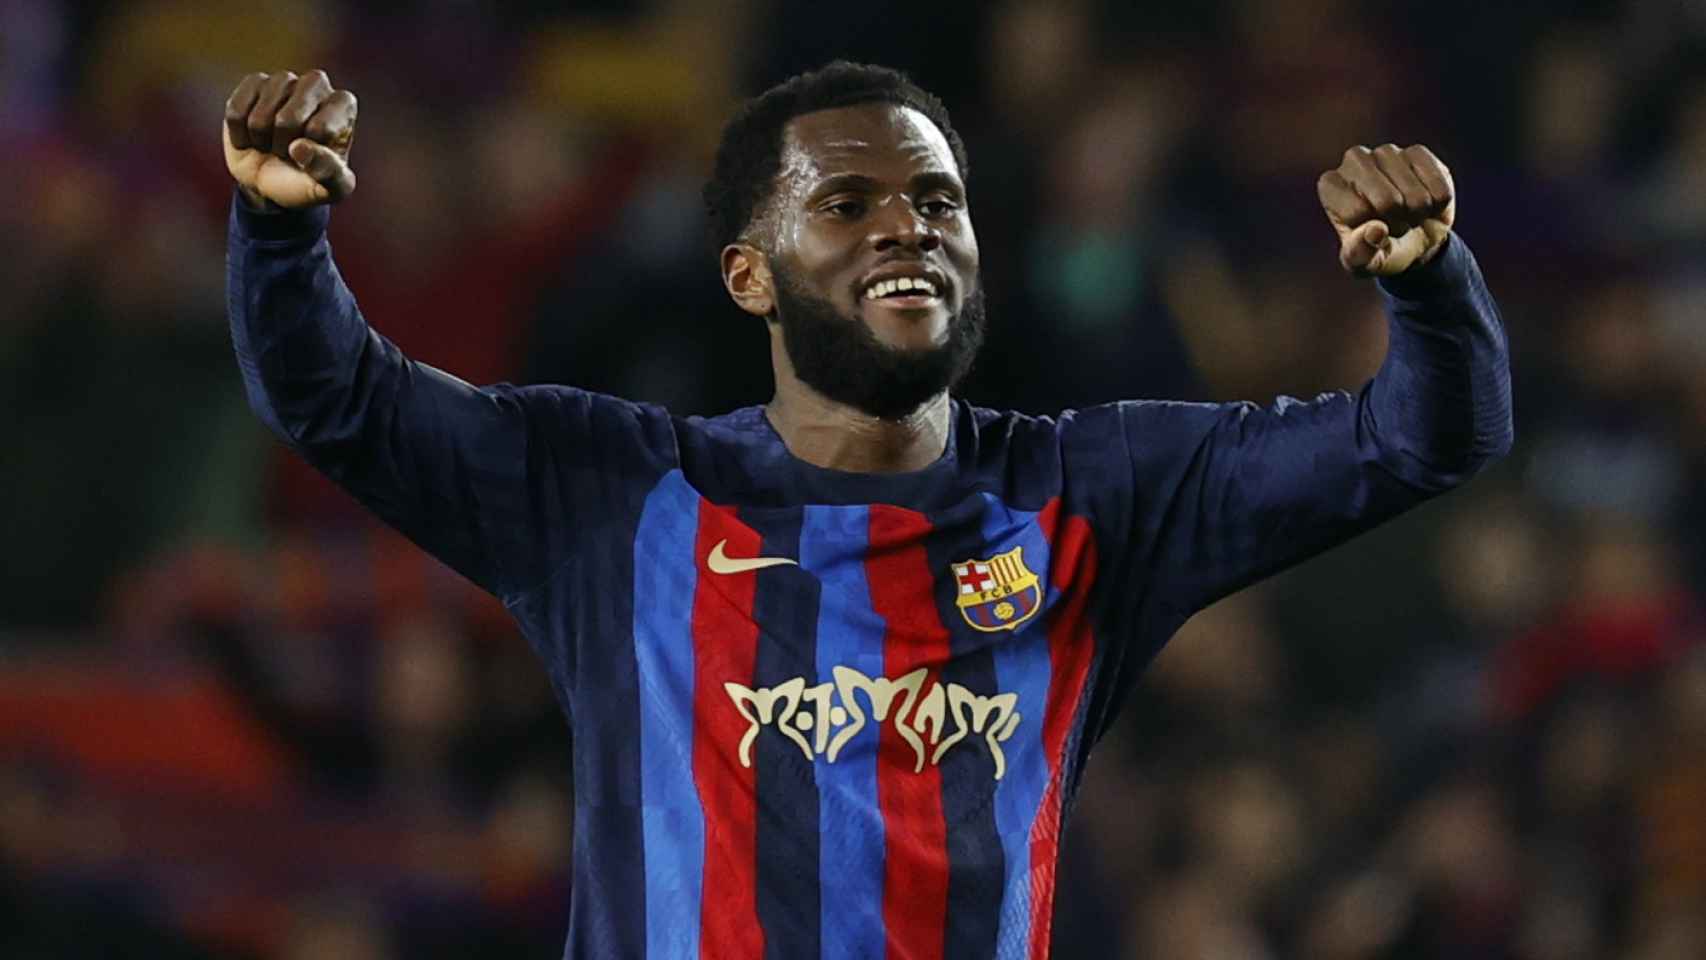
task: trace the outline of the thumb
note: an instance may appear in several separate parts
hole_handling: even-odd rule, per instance
[[[1343,233],[1341,244],[1341,261],[1343,266],[1355,273],[1364,274],[1378,270],[1385,253],[1384,247],[1390,235],[1388,226],[1382,220],[1373,220]]]
[[[299,138],[289,143],[288,152],[293,162],[310,177],[325,188],[331,200],[336,201],[348,196],[355,188],[355,175],[345,160],[334,150],[306,138]]]

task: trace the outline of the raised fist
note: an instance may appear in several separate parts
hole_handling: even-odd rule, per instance
[[[324,70],[312,70],[299,77],[295,72],[255,73],[243,77],[227,100],[223,129],[224,151],[228,169],[247,199],[258,208],[269,203],[285,208],[299,208],[339,201],[354,191],[356,180],[348,161],[357,113],[357,98],[347,90],[335,90]]]
[[[1317,183],[1319,199],[1339,238],[1341,264],[1357,276],[1393,276],[1430,261],[1445,243],[1455,219],[1455,192],[1450,170],[1425,146],[1417,145],[1401,148],[1390,143],[1371,149],[1357,145],[1347,150],[1338,168],[1322,174]]]

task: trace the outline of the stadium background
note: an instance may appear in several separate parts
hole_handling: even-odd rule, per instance
[[[1057,957],[1589,960],[1695,960],[1706,955],[1706,660],[1699,606],[1706,579],[1706,8],[1698,0],[1120,3],[955,0],[797,5],[751,1],[542,4],[4,0],[0,5],[0,226],[0,532],[0,954],[9,957],[551,957],[561,948],[571,832],[566,733],[544,676],[498,606],[388,533],[285,454],[246,409],[223,318],[223,234],[229,191],[215,132],[224,95],[247,70],[323,66],[361,97],[357,196],[333,218],[337,256],[372,321],[414,355],[476,381],[554,379],[705,413],[765,398],[769,384],[762,332],[725,302],[696,202],[718,127],[738,96],[836,55],[900,65],[946,99],[968,143],[994,340],[964,393],[1036,412],[1127,396],[1260,399],[1357,385],[1378,366],[1385,333],[1372,287],[1342,277],[1313,183],[1350,143],[1429,143],[1457,174],[1460,222],[1504,308],[1514,350],[1519,448],[1473,487],[1195,618],[1149,672],[1095,758],[1070,836],[1058,900]]]

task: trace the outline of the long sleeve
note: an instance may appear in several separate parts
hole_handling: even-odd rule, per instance
[[[1497,308],[1466,245],[1454,236],[1430,265],[1380,283],[1390,319],[1390,350],[1378,374],[1358,392],[1327,393],[1308,403],[1281,397],[1274,405],[1122,403],[1124,433],[1135,478],[1134,543],[1140,548],[1129,573],[1142,578],[1162,620],[1174,625],[1220,597],[1333,546],[1466,480],[1511,449],[1513,430],[1507,343]]]
[[[472,580],[503,598],[539,579],[552,561],[545,537],[522,540],[517,533],[547,525],[567,526],[556,497],[549,496],[550,458],[530,440],[529,417],[521,390],[505,385],[480,389],[403,355],[395,345],[369,327],[333,263],[326,232],[328,209],[268,214],[252,212],[239,198],[233,205],[228,234],[227,293],[231,332],[249,403],[258,416],[290,446],[398,530]]]

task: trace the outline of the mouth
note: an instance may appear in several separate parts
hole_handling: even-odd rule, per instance
[[[944,303],[944,296],[948,288],[945,278],[921,266],[885,271],[865,282],[859,297],[860,305],[874,305],[897,310],[926,310]]]
[[[878,308],[899,311],[925,311],[941,305],[942,301],[940,297],[932,296],[891,296],[861,301],[861,306]]]

